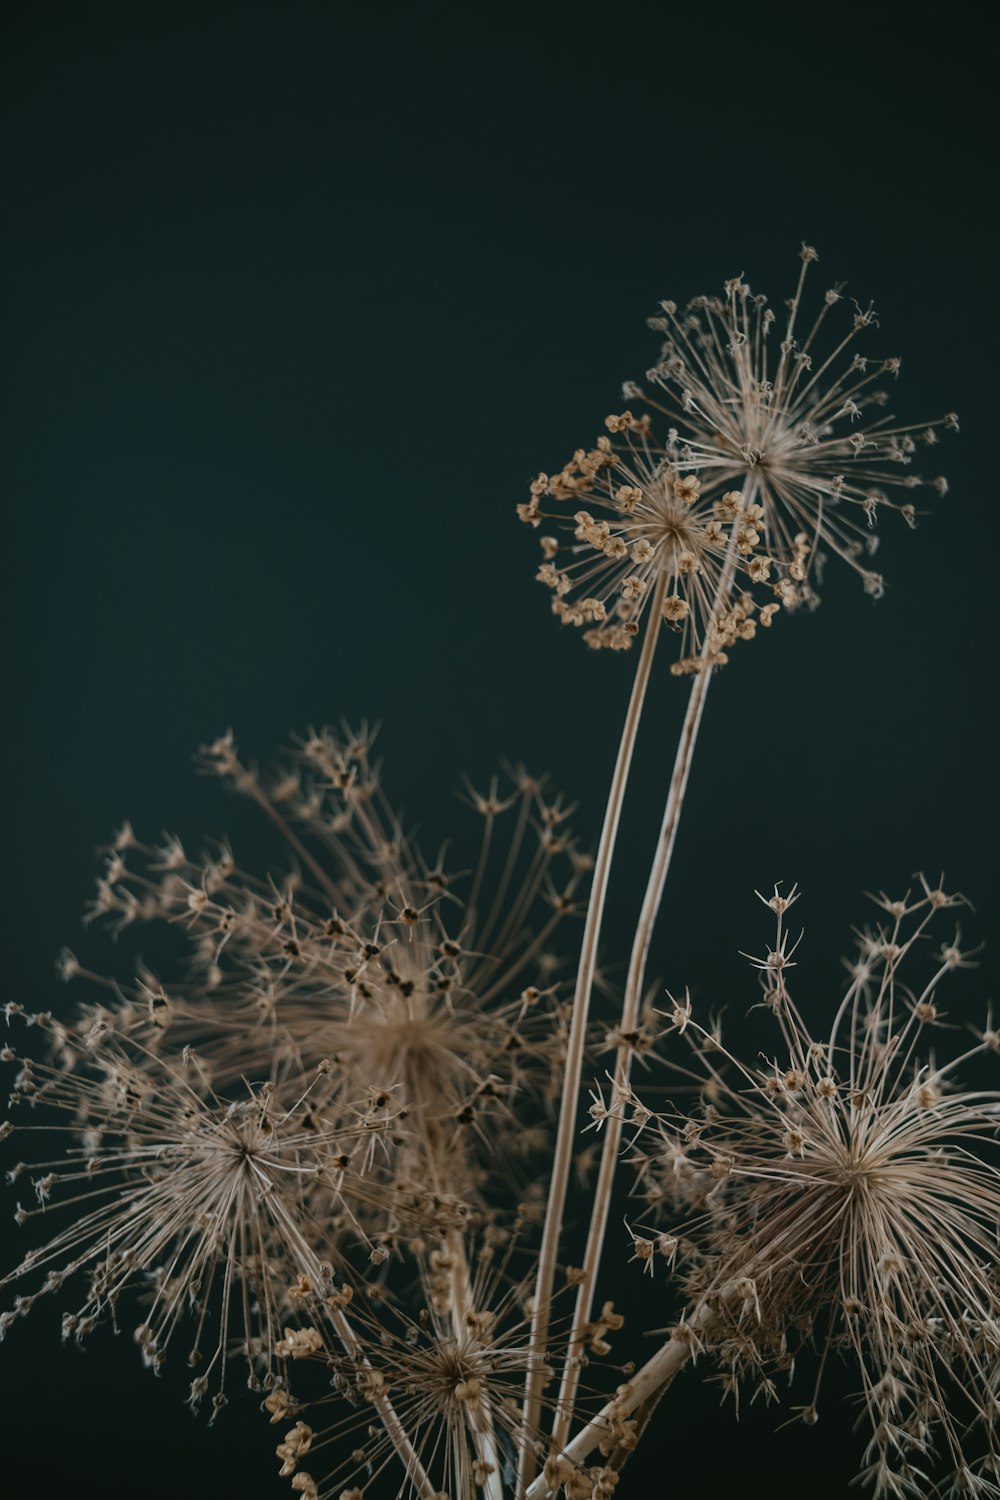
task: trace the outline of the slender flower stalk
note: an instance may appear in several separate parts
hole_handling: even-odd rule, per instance
[[[627,1089],[639,1030],[641,1004],[650,942],[674,849],[690,771],[712,673],[711,646],[716,619],[726,612],[737,559],[738,527],[733,527],[720,578],[714,618],[710,618],[699,669],[693,677],[688,704],[678,743],[658,841],[633,942],[624,996],[614,1066],[614,1089]],[[564,1368],[553,1438],[557,1451],[565,1442],[572,1419],[579,1376],[579,1357],[587,1337],[610,1209],[622,1129],[621,1117],[612,1109],[605,1119],[603,1143],[567,1358]],[[745,503],[753,504],[753,487]]]
[[[617,1388],[615,1395],[600,1408],[559,1451],[558,1458],[552,1469],[534,1479],[525,1493],[525,1500],[543,1500],[568,1481],[588,1481],[592,1487],[609,1466],[602,1464],[589,1471],[583,1466],[595,1449],[619,1467],[636,1445],[639,1433],[633,1417],[645,1404],[656,1400],[696,1352],[698,1328],[708,1318],[706,1314],[698,1314],[678,1326],[650,1359]]]
[[[563,1092],[539,1258],[531,1332],[531,1347],[540,1352],[546,1345],[549,1312],[575,1142],[588,1017],[597,964],[597,951],[613,856],[628,777],[660,629],[659,606],[666,591],[665,575],[658,582],[636,671],[615,766],[594,869],[577,974],[563,1082]],[[537,1459],[526,1435],[537,1427],[540,1415],[543,1368],[538,1362],[529,1371],[524,1404],[524,1428],[520,1448],[518,1482],[519,1491],[532,1481]]]

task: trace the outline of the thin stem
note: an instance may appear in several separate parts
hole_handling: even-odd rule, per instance
[[[395,1409],[387,1396],[381,1395],[371,1400],[387,1435],[404,1467],[408,1479],[422,1500],[435,1500],[437,1492],[420,1459]],[[357,1360],[359,1369],[371,1369],[368,1359],[359,1353],[359,1344],[348,1320],[340,1310],[330,1309],[329,1316],[335,1330],[348,1355]]]
[[[422,1500],[433,1500],[437,1492],[393,1405],[384,1393],[372,1401],[384,1429],[404,1468],[408,1479]],[[327,1303],[325,1311],[346,1353],[362,1369],[372,1369],[348,1318],[341,1308]],[[287,1231],[301,1258],[301,1263],[314,1286],[322,1286],[325,1279],[324,1271],[312,1249],[303,1238],[294,1220],[288,1214],[281,1214],[280,1221]]]
[[[637,1031],[651,937],[670,866],[694,752],[712,673],[713,629],[729,600],[737,559],[738,523],[734,521],[712,612],[706,627],[698,671],[694,677],[678,744],[656,850],[631,951],[619,1031],[622,1038],[616,1052],[612,1089],[620,1095],[628,1086],[634,1049],[628,1038]],[[553,1430],[554,1446],[559,1451],[570,1429],[579,1382],[579,1360],[591,1315],[598,1273],[606,1233],[623,1126],[622,1114],[613,1109],[604,1124],[604,1139],[574,1315]],[[743,503],[751,503],[756,486],[752,486]]]
[[[653,595],[614,770],[595,864],[582,941],[567,1049],[559,1123],[540,1252],[529,1347],[535,1356],[527,1377],[520,1447],[517,1494],[524,1494],[538,1466],[530,1434],[538,1429],[545,1372],[541,1355],[546,1342],[557,1255],[573,1154],[589,1007],[596,970],[597,950],[613,855],[625,791],[661,623],[661,608],[668,580],[664,572]]]
[[[451,1261],[450,1293],[452,1332],[457,1347],[461,1347],[468,1334],[467,1316],[473,1309],[473,1299],[469,1267],[462,1236],[457,1230],[450,1230],[445,1241],[446,1251]],[[503,1500],[502,1472],[497,1448],[492,1408],[484,1401],[481,1422],[470,1420],[469,1426],[477,1458],[483,1462],[486,1476],[481,1487],[486,1500]]]
[[[659,1393],[697,1351],[697,1333],[711,1318],[712,1312],[703,1305],[683,1327],[684,1331],[679,1338],[676,1332],[627,1383],[576,1435],[563,1451],[562,1456],[574,1464],[581,1464],[596,1447],[613,1436],[613,1424],[626,1418],[651,1397]],[[526,1491],[525,1500],[543,1500],[550,1490],[544,1476],[538,1476]]]

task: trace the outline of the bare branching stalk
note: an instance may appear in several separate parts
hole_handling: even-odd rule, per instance
[[[712,674],[713,628],[728,603],[736,566],[738,529],[734,524],[719,585],[719,591],[702,647],[700,669],[694,676],[677,749],[658,842],[632,946],[619,1031],[623,1039],[616,1050],[613,1089],[619,1092],[628,1086],[634,1049],[628,1040],[637,1029],[652,931],[658,914],[675,844],[694,752]],[[591,1314],[610,1209],[623,1124],[622,1113],[613,1107],[604,1123],[604,1139],[573,1321],[573,1330],[563,1374],[553,1435],[557,1450],[565,1443],[572,1419],[579,1382],[579,1356],[582,1351]],[[745,498],[746,505],[753,502],[755,487],[752,483]]]
[[[581,947],[563,1083],[563,1093],[537,1274],[531,1334],[531,1349],[538,1357],[545,1347],[558,1250],[575,1142],[587,1022],[596,969],[598,945],[613,856],[624,797],[661,623],[661,607],[667,584],[665,575],[658,584],[648,619],[610,789],[594,871]],[[533,1477],[537,1460],[527,1434],[537,1429],[544,1375],[537,1358],[526,1381],[523,1433],[519,1462],[518,1493],[522,1493]]]
[[[573,1465],[580,1465],[601,1444],[610,1450],[616,1443],[616,1429],[646,1401],[664,1389],[697,1351],[699,1329],[711,1318],[711,1313],[706,1309],[697,1313],[687,1322],[678,1326],[669,1338],[656,1352],[574,1437],[564,1448],[562,1456]],[[549,1488],[543,1476],[534,1480],[526,1492],[525,1500],[544,1500]]]

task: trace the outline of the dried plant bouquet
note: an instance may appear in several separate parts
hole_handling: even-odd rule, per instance
[[[17,1223],[44,1227],[1,1284],[13,1290],[3,1336],[45,1295],[63,1304],[63,1337],[83,1342],[100,1321],[131,1322],[139,1355],[154,1370],[179,1356],[191,1365],[190,1403],[215,1415],[247,1386],[276,1430],[279,1471],[305,1500],[417,1497],[427,1500],[601,1500],[631,1491],[625,1465],[686,1365],[733,1397],[791,1398],[791,1419],[815,1424],[831,1361],[851,1366],[866,1427],[858,1467],[875,1496],[1000,1496],[1000,1452],[995,1435],[1000,1347],[998,1092],[989,1087],[1000,1036],[987,1012],[969,1022],[944,988],[971,960],[953,915],[964,899],[923,877],[858,933],[843,994],[794,999],[793,889],[764,896],[774,928],[747,993],[760,1050],[731,1046],[718,1017],[650,985],[646,972],[711,679],[735,650],[739,670],[755,671],[761,633],[816,605],[823,564],[843,560],[874,596],[878,511],[916,523],[918,491],[948,489],[917,466],[958,419],[900,423],[891,406],[900,360],[879,351],[875,312],[832,289],[814,294],[816,251],[804,245],[795,290],[779,310],[738,277],[682,308],[666,301],[651,324],[664,340],[656,362],[592,445],[534,481],[518,515],[537,533],[554,614],[594,648],[636,653],[633,686],[595,854],[572,835],[565,798],[518,766],[465,793],[480,852],[469,870],[415,840],[389,801],[368,728],[308,731],[271,777],[242,762],[231,734],[202,750],[202,767],[248,797],[285,840],[281,869],[245,871],[225,842],[193,855],[172,838],[148,843],[126,823],[111,843],[90,915],[112,927],[166,923],[187,935],[188,960],[173,978],[140,964],[131,978],[99,976],[66,951],[59,966],[88,993],[72,1020],[7,1004],[13,1113],[0,1135],[23,1143]],[[629,954],[599,951],[616,842],[656,654],[669,647],[689,702],[663,790],[662,822]],[[610,1029],[593,1021],[600,953],[625,973]],[[645,1327],[597,1290],[651,1276]],[[631,1190],[627,1228],[609,1233],[612,1198]]]

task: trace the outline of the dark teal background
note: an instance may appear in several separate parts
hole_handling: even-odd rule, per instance
[[[250,815],[192,769],[194,746],[232,724],[246,753],[263,756],[309,721],[381,717],[387,787],[433,845],[465,822],[453,794],[462,770],[482,780],[503,754],[547,771],[581,803],[577,825],[595,839],[632,671],[629,660],[591,654],[553,622],[534,574],[538,543],[513,517],[529,478],[591,438],[657,349],[643,322],[660,297],[688,298],[739,272],[777,302],[790,293],[804,237],[820,249],[819,279],[878,305],[878,352],[904,356],[897,409],[919,419],[958,409],[964,433],[938,452],[953,488],[912,535],[886,515],[879,559],[890,585],[878,605],[835,575],[817,615],[781,619],[714,683],[653,965],[668,983],[739,1016],[757,996],[738,949],[759,949],[770,929],[752,891],[782,879],[803,884],[800,997],[818,1025],[835,995],[850,925],[868,918],[863,890],[904,888],[915,870],[941,871],[976,903],[966,937],[986,939],[1000,910],[996,850],[996,232],[989,77],[972,7],[676,7],[644,1],[625,7],[238,5],[34,5],[6,30],[3,186],[5,746],[4,999],[67,1006],[52,960],[67,941],[99,968],[128,967],[103,933],[79,931],[99,845],[125,815],[147,834],[231,831],[248,864],[271,848]],[[282,1496],[270,1430],[245,1403],[210,1432],[182,1408],[183,1368],[154,1388],[127,1336],[102,1335],[85,1357],[59,1347],[56,1309],[42,1304],[3,1347],[4,1476],[15,1495]],[[771,1433],[787,1413],[717,1414],[714,1392],[690,1379],[662,1409],[662,1433],[626,1473],[620,1495],[662,1494],[667,1462],[681,1494],[843,1497],[861,1447],[831,1400],[817,1429]],[[685,691],[663,671],[645,726],[609,916],[606,953],[621,961],[644,880]],[[978,1020],[997,983],[995,948],[948,993],[954,1018]],[[6,1218],[4,1266],[18,1253]]]

